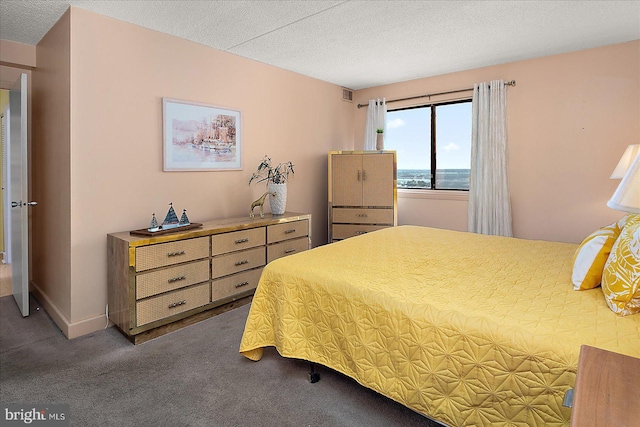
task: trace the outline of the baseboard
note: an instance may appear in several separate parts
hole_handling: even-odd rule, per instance
[[[30,281],[30,291],[44,309],[49,316],[60,329],[65,336],[69,338],[69,327],[70,323],[64,315],[34,281]]]
[[[30,286],[31,291],[40,304],[66,337],[70,339],[76,338],[96,331],[104,328],[106,324],[105,315],[103,314],[76,322],[70,322],[66,317],[43,291],[39,288],[35,282],[31,281]]]
[[[69,325],[69,334],[66,336],[70,339],[76,338],[103,329],[107,326],[106,316],[104,314],[96,316],[77,322],[73,323]],[[113,325],[110,322],[109,325]]]

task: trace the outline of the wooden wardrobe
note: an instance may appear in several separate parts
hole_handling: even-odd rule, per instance
[[[397,225],[397,164],[395,151],[330,151],[328,157],[328,177],[329,243],[380,229]]]

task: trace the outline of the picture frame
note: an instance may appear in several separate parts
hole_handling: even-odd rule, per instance
[[[240,110],[200,103],[162,97],[163,107],[163,171],[203,171],[242,170],[242,116]]]

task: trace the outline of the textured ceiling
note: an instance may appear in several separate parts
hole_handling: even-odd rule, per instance
[[[0,38],[35,45],[70,5],[82,8],[155,30],[174,35],[222,50],[353,89],[357,89],[514,61],[640,39],[640,0],[610,1],[359,1],[182,1],[0,0]]]

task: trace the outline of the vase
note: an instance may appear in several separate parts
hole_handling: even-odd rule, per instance
[[[383,150],[384,148],[384,140],[383,133],[377,133],[376,142],[376,150]]]
[[[280,215],[284,214],[286,206],[287,190],[287,183],[268,183],[269,198],[270,208],[273,215]]]

